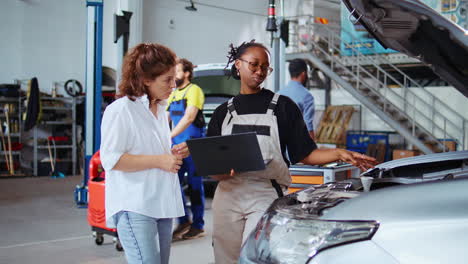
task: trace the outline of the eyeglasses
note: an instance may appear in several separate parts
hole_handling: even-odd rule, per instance
[[[255,72],[260,68],[262,72],[266,73],[266,75],[270,75],[272,72],[273,70],[274,69],[266,65],[259,65],[259,64],[255,62],[251,62],[240,58],[238,60],[248,63],[248,68],[253,72]]]

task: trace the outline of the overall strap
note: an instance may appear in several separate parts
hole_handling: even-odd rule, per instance
[[[270,180],[272,185],[276,191],[279,198],[284,196],[282,189],[280,185],[275,179],[272,179]]]
[[[186,88],[186,90],[185,90],[181,100],[183,100],[185,98],[186,94],[187,93],[189,89],[192,84],[191,82]],[[173,92],[173,93],[172,97],[170,101],[172,102],[170,103],[175,102],[176,92]],[[178,89],[177,87],[176,89]]]
[[[275,108],[276,107],[279,96],[279,94],[277,93],[275,93],[268,107],[267,114],[273,115],[273,111]]]
[[[232,116],[237,116],[237,113],[234,106],[233,101],[234,97],[233,97],[229,99],[227,106],[227,108],[229,112]]]
[[[173,91],[173,94],[170,100],[171,104],[175,101],[175,91]]]
[[[193,84],[191,83],[189,84],[188,85],[186,88],[182,97],[182,100],[185,98],[188,91],[191,87]]]

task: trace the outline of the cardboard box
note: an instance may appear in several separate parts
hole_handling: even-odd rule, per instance
[[[451,140],[452,141],[445,141],[442,143],[446,146],[448,151],[456,151],[456,149],[457,145],[455,141]]]
[[[447,149],[446,151],[456,151],[456,149],[457,145],[455,141],[449,139],[449,140],[444,141],[441,139],[439,139],[440,142],[445,145]],[[442,152],[442,149],[439,149],[437,145],[428,143],[425,143],[425,146],[432,150],[433,152],[438,153]],[[415,147],[413,148],[418,151],[419,149]]]
[[[393,151],[393,160],[398,159],[410,157],[416,156],[420,154],[420,152],[416,150],[399,150],[397,149]]]

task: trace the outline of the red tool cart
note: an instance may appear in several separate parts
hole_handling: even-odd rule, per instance
[[[88,207],[88,222],[92,229],[96,245],[102,245],[104,241],[104,234],[112,236],[114,241],[116,250],[120,251],[124,250],[118,238],[117,230],[114,228],[109,228],[106,226],[105,211],[105,172],[101,164],[99,150],[92,157],[89,164],[89,173],[88,192],[89,196]]]

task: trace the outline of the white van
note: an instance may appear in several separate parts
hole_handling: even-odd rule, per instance
[[[212,114],[216,107],[225,102],[230,98],[239,94],[240,88],[240,82],[232,78],[229,78],[230,72],[230,67],[226,68],[226,63],[217,63],[213,64],[205,64],[197,65],[194,69],[192,82],[200,86],[205,94],[205,103],[203,111],[206,123],[208,124]]]

